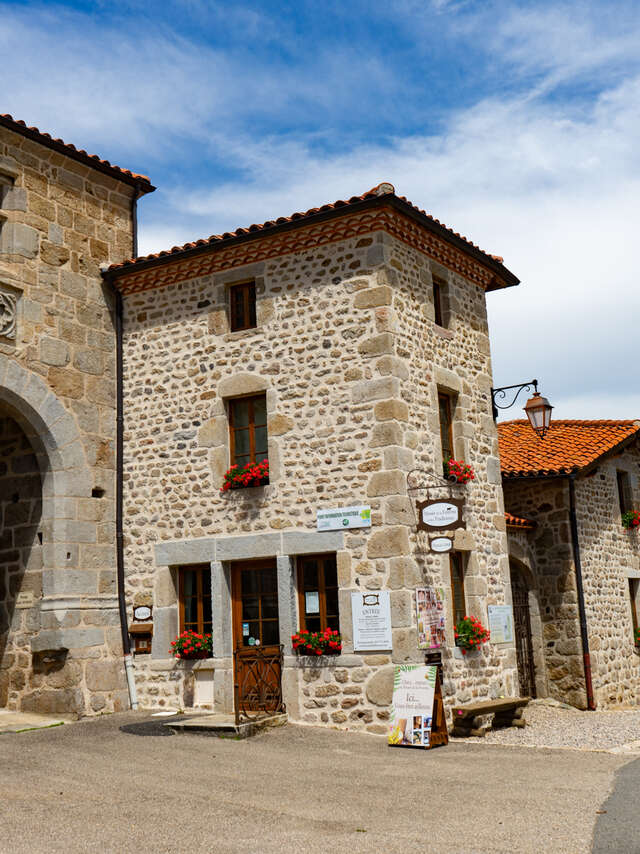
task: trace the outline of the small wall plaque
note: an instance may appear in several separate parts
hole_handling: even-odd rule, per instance
[[[432,552],[441,553],[447,552],[451,550],[453,546],[453,540],[449,537],[436,537],[430,540],[430,549]]]
[[[16,608],[21,609],[27,609],[32,607],[34,603],[34,596],[33,591],[22,591],[17,594],[15,605]]]
[[[152,608],[149,606],[140,605],[142,606],[134,606],[133,611],[133,620],[136,622],[146,622],[152,619]]]

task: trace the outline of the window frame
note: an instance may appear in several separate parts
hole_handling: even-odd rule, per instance
[[[185,573],[190,571],[196,573],[197,629],[196,634],[205,634],[204,603],[207,597],[209,601],[209,608],[211,616],[211,634],[213,630],[213,621],[211,579],[211,564],[186,564],[177,567],[178,606],[179,616],[179,632],[194,631],[193,629],[187,629],[185,625],[185,610],[184,577]],[[204,595],[204,575],[208,571],[210,580],[208,597]]]
[[[299,613],[299,631],[307,631],[306,614],[306,607],[303,565],[304,561],[314,560],[318,561],[318,583],[320,632],[324,632],[327,628],[326,589],[340,591],[337,570],[337,553],[320,553],[320,554],[299,555],[296,560],[296,568],[298,595]],[[336,581],[335,586],[330,584],[327,589],[325,573],[325,563],[328,559],[335,563]],[[340,631],[339,596],[338,599],[338,610],[337,619],[338,625],[330,627]]]
[[[229,285],[227,294],[230,332],[237,332],[257,328],[257,309],[256,286],[255,280],[249,280]],[[240,324],[235,325],[234,296],[238,293],[242,293],[242,320]]]
[[[268,458],[268,424],[266,392],[262,392],[257,394],[253,394],[229,398],[227,402],[229,429],[229,441],[230,465],[236,465],[236,446],[235,432],[240,430],[249,429],[249,459],[243,465],[256,462],[255,434],[256,427],[264,427],[267,434],[267,446],[265,450],[265,458]],[[248,427],[234,427],[234,407],[236,402],[245,401],[249,402],[248,423]],[[264,424],[256,424],[253,403],[257,399],[264,399],[265,420]],[[246,453],[240,456],[246,456]]]
[[[630,475],[627,471],[621,470],[616,470],[616,479],[620,512],[622,516],[626,512],[633,510],[633,495],[631,487]]]
[[[449,324],[449,320],[447,308],[447,282],[443,279],[437,276],[432,275],[432,288],[434,311],[434,323],[439,327],[443,329],[447,329]]]
[[[462,611],[460,618],[461,620],[466,614],[465,579],[466,569],[464,557],[462,553],[458,551],[451,551],[449,554],[449,564],[451,597],[452,623],[454,627],[460,621],[456,619],[456,589],[459,588],[461,597]]]
[[[440,445],[443,463],[455,458],[455,452],[453,432],[453,413],[455,409],[455,401],[453,397],[449,392],[438,390],[438,414],[440,429]],[[451,454],[447,459],[443,439],[444,432],[441,415],[441,402],[446,400],[447,418],[447,431],[451,450]]]
[[[640,579],[633,577],[627,577],[632,621],[632,636],[635,645],[635,635],[639,626],[638,619],[638,612],[637,601],[640,594]]]

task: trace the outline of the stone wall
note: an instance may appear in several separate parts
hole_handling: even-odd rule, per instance
[[[628,578],[640,578],[640,542],[637,529],[628,533],[621,527],[616,477],[616,470],[628,471],[634,498],[634,506],[639,508],[638,468],[640,453],[635,447],[605,462],[590,476],[578,479],[576,486],[576,499],[585,600],[594,692],[598,708],[619,705],[637,705],[640,700],[640,654],[634,643]]]
[[[114,485],[115,461],[115,341],[111,316],[112,300],[100,276],[100,265],[120,261],[132,254],[131,207],[132,187],[2,127],[0,137],[0,397],[26,424],[38,458],[44,489],[42,558],[45,571],[40,608],[43,617],[35,647],[86,649],[86,656],[107,660],[121,656],[121,644],[105,625],[117,625],[115,578]],[[73,711],[81,712],[122,706],[122,674],[85,682]],[[25,668],[25,679],[29,678],[30,650],[25,650]],[[110,690],[108,701],[100,694],[92,701],[94,691]],[[76,629],[76,623],[93,625],[92,631]]]
[[[486,620],[486,601],[503,603],[508,596],[508,565],[495,427],[489,413],[490,364],[484,297],[482,290],[381,231],[125,297],[125,501],[128,604],[154,604],[154,658],[138,656],[135,674],[143,704],[176,706],[184,702],[180,665],[167,660],[168,644],[177,629],[176,595],[169,567],[174,563],[161,543],[177,542],[175,552],[213,561],[217,539],[250,534],[257,554],[296,556],[295,547],[258,545],[282,537],[315,532],[317,508],[371,504],[372,530],[347,531],[337,552],[344,654],[334,662],[307,670],[293,656],[285,656],[285,700],[294,719],[382,731],[387,719],[393,663],[425,660],[417,648],[414,589],[425,582],[449,587],[448,561],[441,556],[425,555],[427,543],[415,534],[414,497],[407,493],[407,475],[415,466],[434,476],[442,472],[436,399],[438,386],[457,394],[454,431],[457,451],[474,466],[478,478],[467,488],[467,529],[456,534],[456,546],[469,552],[466,584],[469,610]],[[230,397],[264,390],[268,400],[270,485],[223,495],[218,492],[229,460],[226,402]],[[449,617],[445,673],[448,702],[515,692],[515,653],[512,647],[493,646],[465,660],[453,656],[453,633]],[[394,648],[390,655],[353,655],[350,603],[351,591],[390,589]],[[256,279],[258,328],[244,332],[228,332],[226,286],[249,278]],[[430,270],[450,281],[452,322],[449,330],[434,329]],[[231,659],[216,661],[216,680]]]
[[[633,449],[602,463],[594,472],[576,479],[576,500],[581,560],[594,693],[598,708],[624,704],[636,705],[640,686],[640,664],[633,638],[628,578],[640,578],[640,553],[637,534],[625,532],[621,527],[616,478],[617,469],[629,472],[636,502],[639,494],[637,476],[638,451]],[[569,513],[568,482],[561,479],[504,481],[505,508],[513,514],[538,521],[535,531],[509,535],[509,552],[531,570],[540,607],[548,692],[553,697],[581,708],[587,707]]]

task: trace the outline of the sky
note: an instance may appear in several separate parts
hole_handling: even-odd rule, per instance
[[[640,3],[636,0],[577,2],[494,2],[490,0],[434,0],[235,2],[207,0],[76,2],[0,2],[0,47],[3,76],[0,110],[122,166],[149,175],[159,190],[139,202],[140,253],[147,253],[362,193],[382,181],[490,253],[501,255],[521,285],[488,295],[495,386],[536,379],[554,407],[554,418],[640,418],[640,388],[634,372],[640,313],[640,265],[635,256],[639,228],[640,168]],[[520,417],[517,406],[504,415]]]

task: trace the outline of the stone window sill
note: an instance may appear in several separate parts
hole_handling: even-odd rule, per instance
[[[454,332],[450,329],[445,328],[439,326],[434,323],[434,331],[436,334],[438,336],[445,339],[450,340],[454,338]]]
[[[224,334],[223,339],[225,341],[233,341],[248,337],[253,337],[263,332],[263,328],[261,326],[257,326],[242,330],[230,331]]]

